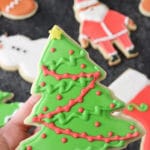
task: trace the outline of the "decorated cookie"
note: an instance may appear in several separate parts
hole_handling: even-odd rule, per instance
[[[0,102],[6,102],[11,99],[13,98],[14,94],[9,92],[5,92],[0,90]]]
[[[127,105],[126,109],[124,109],[123,113],[134,118],[141,123],[145,130],[145,135],[143,139],[142,140],[141,146],[141,150],[149,150],[150,148],[150,141],[149,143],[150,135],[150,82],[148,78],[143,74],[135,70],[130,69],[126,71],[120,76],[120,77],[109,86],[111,90],[113,90],[116,95],[127,103]]]
[[[26,124],[39,126],[42,128],[37,133],[28,139],[20,143],[18,150],[45,150],[49,149],[62,150],[107,150],[111,148],[121,149],[126,146],[127,143],[138,138],[141,134],[140,130],[133,121],[117,117],[118,116],[112,116],[112,112],[124,108],[124,103],[120,101],[105,87],[98,82],[106,76],[104,70],[90,60],[85,50],[83,49],[75,42],[63,31],[58,26],[54,26],[50,32],[50,36],[44,52],[39,64],[39,72],[32,88],[32,93],[40,94],[41,98],[25,121]]]
[[[140,4],[139,5],[139,9],[142,14],[146,16],[150,17],[150,0],[141,0]]]
[[[0,37],[0,66],[4,69],[9,71],[13,71],[18,70],[21,76],[27,81],[32,82],[36,76],[37,72],[37,64],[41,54],[44,44],[47,40],[48,39],[43,38],[35,40],[32,40],[24,36],[20,35],[8,36],[4,35]]]
[[[74,10],[76,17],[76,18],[80,24],[80,30],[79,41],[82,47],[84,48],[88,47],[89,43],[91,43],[94,48],[99,50],[101,52],[105,59],[107,59],[110,66],[118,64],[121,60],[116,50],[113,45],[114,44],[118,47],[127,58],[131,58],[137,56],[138,52],[134,49],[134,46],[128,34],[129,30],[135,30],[136,26],[134,22],[128,17],[116,11],[109,9],[106,5],[102,3],[97,0],[74,0]]]
[[[2,91],[0,91],[0,127],[4,126],[11,118],[13,115],[17,110],[20,106],[20,103],[16,102],[12,103],[3,103],[9,100],[13,97],[13,93],[6,92]]]
[[[38,6],[38,4],[34,1],[36,0],[0,0],[0,14],[10,19],[19,20],[28,18],[32,16],[36,13]]]

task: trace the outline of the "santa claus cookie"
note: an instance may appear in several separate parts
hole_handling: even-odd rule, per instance
[[[9,104],[5,103],[5,102],[11,99],[12,99],[13,95],[13,93],[5,92],[0,90],[0,127],[4,126],[11,118],[17,110],[17,108],[18,110],[21,104],[17,102],[11,103],[7,103]]]
[[[0,37],[0,66],[4,69],[9,71],[13,71],[18,70],[21,76],[27,81],[31,82],[35,79],[37,72],[37,64],[40,57],[41,53],[43,49],[44,43],[48,40],[44,38],[43,38],[35,40],[32,40],[27,37],[20,35],[8,36],[4,35]]]
[[[150,17],[150,0],[141,0],[140,4],[139,5],[139,9],[142,14],[146,16]]]
[[[25,123],[32,125],[40,126],[40,130],[31,137],[20,143],[18,150],[52,150],[50,149],[59,150],[97,150],[120,149],[124,148],[128,143],[140,137],[141,136],[141,132],[137,125],[132,121],[128,119],[118,117],[112,115],[112,112],[117,111],[124,107],[124,103],[120,101],[114,96],[112,95],[111,91],[99,83],[105,76],[104,70],[90,60],[85,50],[83,49],[75,42],[61,29],[57,26],[54,26],[50,32],[50,38],[49,38],[42,57],[39,64],[39,72],[32,88],[32,93],[40,94],[41,98],[35,106],[30,114],[25,121]]]
[[[122,52],[127,58],[131,58],[137,56],[138,52],[134,49],[134,45],[130,39],[128,31],[131,30],[135,30],[136,26],[132,20],[128,17],[116,11],[112,10],[111,10],[105,5],[97,0],[74,0],[74,10],[76,18],[79,22],[80,24],[80,30],[79,41],[82,47],[84,48],[88,47],[89,43],[91,43],[94,48],[99,50],[101,52],[105,59],[107,59],[110,66],[118,64],[121,60],[113,44],[115,44]]]
[[[149,150],[150,148],[150,141],[149,143],[150,135],[150,82],[148,78],[143,74],[137,71],[130,69],[126,71],[117,79],[112,83],[109,87],[113,92],[127,104],[127,106],[124,110],[123,113],[128,115],[140,122],[143,127],[145,130],[145,135],[142,139],[141,148],[141,150]]]
[[[0,14],[1,14],[6,17],[8,18],[17,20],[22,19],[28,18],[35,14],[35,13],[37,10],[38,6],[37,2],[34,1],[36,0],[0,0]]]

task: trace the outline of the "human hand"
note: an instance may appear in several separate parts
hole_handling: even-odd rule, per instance
[[[12,118],[4,127],[0,129],[0,149],[5,150],[14,150],[20,142],[21,141],[30,136],[32,135],[28,132],[31,127],[31,126],[24,125],[24,121],[25,119],[30,113],[33,107],[40,98],[40,96],[31,96],[16,113]]]

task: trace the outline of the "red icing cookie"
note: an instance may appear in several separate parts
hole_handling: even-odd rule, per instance
[[[116,95],[117,96],[118,96],[127,103],[127,105],[126,109],[124,109],[123,113],[128,115],[140,122],[143,127],[145,130],[145,135],[142,140],[141,146],[141,150],[149,150],[150,148],[150,141],[149,143],[150,135],[150,83],[146,76],[141,73],[137,72],[139,71],[129,70],[128,70],[124,73],[115,81],[110,85],[110,89],[112,89]],[[118,88],[118,92],[117,90]]]
[[[140,122],[143,126],[145,130],[145,136],[143,138],[141,146],[141,150],[149,150],[150,148],[150,141],[149,143],[150,135],[150,85],[147,86],[142,90],[132,99],[128,105],[127,109],[126,109],[122,112],[134,118]]]
[[[38,4],[34,1],[36,0],[0,0],[0,14],[1,14],[6,17],[12,19],[18,20],[20,19],[24,19],[30,17],[35,14],[36,10],[37,12]]]
[[[74,0],[74,10],[76,17],[80,24],[80,33],[79,40],[83,48],[89,47],[88,46],[90,42],[94,48],[99,50],[101,52],[105,59],[107,59],[110,66],[118,64],[121,61],[119,56],[116,50],[113,45],[114,44],[118,47],[127,58],[131,58],[137,56],[138,54],[135,50],[132,41],[131,41],[128,33],[128,29],[132,30],[136,30],[136,26],[132,20],[126,16],[116,11],[110,9],[105,5],[101,3],[97,0]]]
[[[39,65],[39,72],[37,78],[34,83],[32,89],[32,93],[41,94],[41,98],[34,108],[32,112],[25,121],[27,124],[39,126],[42,128],[35,135],[20,143],[18,150],[42,150],[40,149],[46,150],[50,149],[59,150],[106,150],[113,148],[120,149],[125,147],[130,142],[140,137],[141,135],[141,131],[133,121],[115,116],[112,115],[112,112],[117,111],[124,107],[124,103],[115,98],[109,90],[98,82],[105,77],[105,73],[103,69],[90,60],[85,50],[83,49],[75,42],[61,29],[57,26],[54,26],[50,32],[50,38],[49,38]]]

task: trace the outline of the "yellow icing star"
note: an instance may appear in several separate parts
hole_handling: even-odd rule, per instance
[[[59,39],[57,40],[61,39],[61,34],[64,32],[56,25],[52,28],[53,29],[49,31],[50,35],[50,38],[53,39]]]

